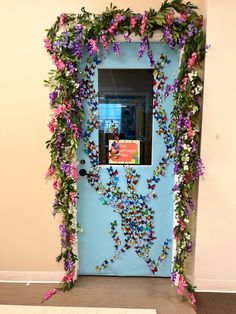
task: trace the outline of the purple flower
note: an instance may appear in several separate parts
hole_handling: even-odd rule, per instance
[[[177,17],[174,22],[176,23],[174,24],[180,25],[184,22],[183,21]]]
[[[203,164],[201,158],[199,158],[197,162],[197,175],[198,177],[202,175],[203,175]]]
[[[69,114],[66,114],[64,115],[66,119],[66,124],[68,129],[72,129],[73,127],[73,125],[71,121],[70,116]]]
[[[69,164],[67,164],[63,162],[62,161],[60,166],[61,170],[69,176],[71,175],[71,165]]]
[[[62,248],[66,248],[66,244],[67,232],[64,224],[60,224],[62,225],[59,225],[60,235],[61,240],[61,244]]]
[[[196,152],[197,148],[197,146],[195,142],[193,142],[191,146],[191,152],[194,153]]]
[[[191,210],[194,210],[194,206],[192,198],[191,197],[188,199],[188,203]]]
[[[58,91],[56,88],[53,92],[49,93],[50,104],[51,102],[52,106],[54,104],[56,99],[58,96]]]
[[[120,53],[120,42],[113,42],[113,51],[116,56],[118,56]]]
[[[60,143],[61,143],[63,139],[63,135],[61,132],[57,137],[57,142]]]
[[[180,169],[180,165],[179,162],[176,162],[174,165],[174,174],[178,174]]]
[[[138,58],[142,58],[143,55],[145,51],[146,46],[148,50],[149,46],[149,43],[148,38],[149,37],[145,36],[141,39],[140,43],[140,47],[138,53]]]
[[[74,263],[72,259],[72,253],[70,252],[68,252],[68,254],[65,259],[64,262],[64,269],[65,271],[69,271],[69,272],[73,270],[74,268]]]
[[[136,20],[139,21],[141,21],[143,17],[143,15],[139,13],[136,15]]]
[[[77,100],[79,101],[76,101],[76,105],[78,109],[81,109],[82,104],[81,101]]]
[[[142,58],[143,55],[145,51],[145,47],[142,41],[140,43],[140,47],[138,53],[138,57],[139,59]]]
[[[189,38],[190,37],[194,36],[193,35],[198,33],[198,29],[197,28],[192,25],[194,24],[189,24],[188,26],[188,30],[187,30]]]
[[[169,84],[167,84],[165,90],[164,97],[167,98],[172,90],[172,86]]]
[[[178,79],[175,79],[173,85],[172,86],[172,90],[175,91],[178,89],[178,83],[179,83]]]
[[[78,24],[74,27],[75,33],[79,33],[83,31],[83,25],[82,24]]]
[[[170,25],[166,24],[164,28],[164,35],[166,43],[171,49],[174,49],[175,48],[175,44],[173,39],[172,38],[170,30]]]
[[[67,68],[70,74],[73,75],[75,71],[75,69],[72,63],[71,62],[67,62]]]
[[[81,59],[83,55],[82,50],[81,43],[80,41],[76,41],[74,47],[74,52],[76,56],[80,59]]]
[[[172,271],[174,272],[171,272],[171,280],[172,284],[174,284],[176,280],[177,276],[176,272]]]
[[[148,47],[148,55],[151,67],[155,67],[155,62],[152,51],[151,52],[150,47]]]
[[[186,38],[187,40],[186,35],[182,34],[181,34],[179,40],[179,47],[180,49],[184,47],[186,43]]]
[[[86,82],[84,80],[80,80],[82,81],[79,81],[78,94],[80,95],[77,95],[81,98],[79,99],[83,99],[86,95],[86,91],[84,87],[85,84],[86,86]]]
[[[189,211],[186,207],[184,210],[184,215],[189,216]]]
[[[180,137],[177,141],[177,144],[175,148],[176,152],[177,156],[181,150],[183,143],[183,141]]]
[[[130,35],[126,30],[124,33],[124,38],[126,42],[131,42],[131,38],[129,37]]]
[[[62,147],[63,135],[64,134],[59,133],[59,135],[57,137],[56,144],[57,142],[57,147],[58,151],[60,151]]]
[[[190,253],[192,252],[192,243],[190,240],[187,245],[187,252]]]

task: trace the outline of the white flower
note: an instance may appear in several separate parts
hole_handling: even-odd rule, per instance
[[[189,170],[189,169],[188,165],[184,165],[184,169],[185,171]]]
[[[191,148],[189,144],[185,144],[185,142],[182,146],[183,149],[189,151],[191,151]]]
[[[190,240],[190,234],[186,234],[185,236],[187,240]]]
[[[197,71],[192,70],[188,75],[190,81],[191,83],[195,76],[196,78],[198,75]]]

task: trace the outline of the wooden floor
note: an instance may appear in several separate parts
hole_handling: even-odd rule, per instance
[[[171,287],[169,279],[140,277],[113,277],[91,276],[80,276],[77,281],[74,288],[70,291],[65,293],[60,292],[47,301],[43,306],[59,306],[82,307],[113,308],[148,309],[156,309],[158,314],[187,314],[196,313],[187,300],[180,301],[176,293],[175,288]],[[4,283],[0,283],[0,304],[35,305],[41,305],[43,293],[49,289],[55,287],[55,284],[32,284],[28,285],[24,284]],[[197,293],[198,304],[197,313],[204,314],[232,314],[236,313],[236,294]]]

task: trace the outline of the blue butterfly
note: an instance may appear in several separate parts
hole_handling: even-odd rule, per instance
[[[158,183],[160,180],[160,178],[158,178],[155,176],[153,176],[152,181],[155,181],[153,182]]]

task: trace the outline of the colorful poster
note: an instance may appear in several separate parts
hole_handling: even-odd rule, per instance
[[[140,140],[120,140],[116,141],[112,140],[109,140],[109,164],[140,164]]]

